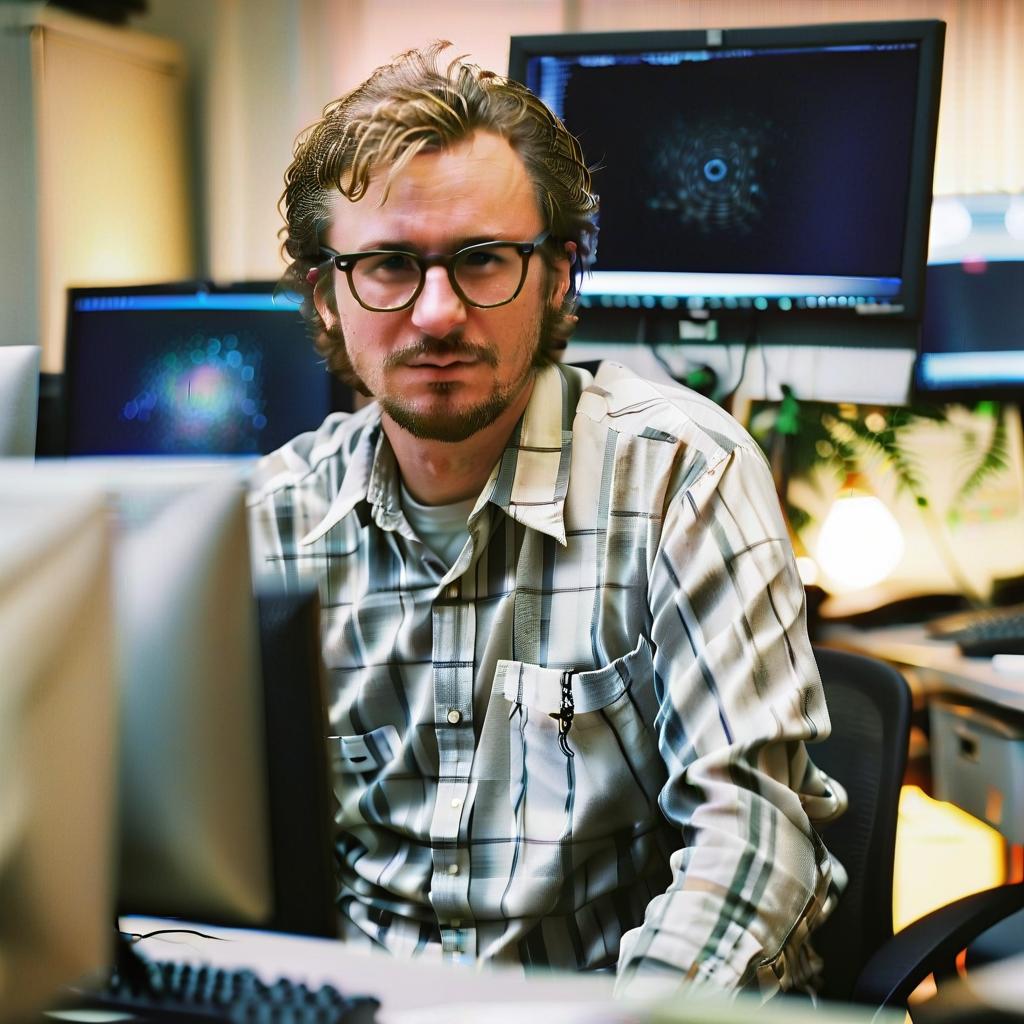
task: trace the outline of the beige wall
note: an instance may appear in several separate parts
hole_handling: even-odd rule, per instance
[[[936,193],[1024,191],[1024,0],[331,0],[150,0],[151,15],[136,21],[138,27],[178,37],[190,51],[196,88],[196,190],[206,271],[219,278],[276,277],[281,268],[276,240],[280,222],[276,207],[295,134],[317,117],[323,105],[360,81],[373,68],[402,50],[442,37],[482,65],[505,71],[511,34],[782,24],[912,18],[942,18],[948,29],[935,183]]]

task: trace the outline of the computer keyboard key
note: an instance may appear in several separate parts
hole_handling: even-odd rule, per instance
[[[131,954],[125,964],[127,970],[113,972],[105,991],[89,993],[75,1007],[128,1013],[142,1020],[181,1020],[242,1024],[373,1024],[378,1003],[373,997],[345,994],[330,984],[312,988],[304,983],[281,977],[268,985],[249,969],[232,970],[167,961],[148,961]]]
[[[928,624],[928,633],[932,638],[955,642],[960,648],[962,655],[969,657],[991,657],[997,654],[1013,654],[1024,653],[1024,605],[1015,605],[999,608],[986,608],[944,617]]]
[[[1005,636],[985,634],[964,636],[956,640],[961,652],[966,657],[984,657],[989,658],[1002,654],[1024,654],[1024,635],[1012,636]]]

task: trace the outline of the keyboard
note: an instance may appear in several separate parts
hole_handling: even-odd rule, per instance
[[[75,1008],[125,1013],[143,1021],[161,1021],[230,1022],[236,1024],[267,1021],[277,1024],[373,1024],[379,1002],[372,997],[344,994],[329,984],[311,988],[284,978],[270,984],[263,982],[250,970],[231,970],[166,961],[150,961],[137,958],[131,971],[114,971],[105,990],[90,993],[74,1000]]]
[[[1000,608],[988,608],[958,613],[933,620],[927,627],[928,634],[934,638],[956,642],[965,656],[991,657],[997,654],[1024,654],[1024,603]]]

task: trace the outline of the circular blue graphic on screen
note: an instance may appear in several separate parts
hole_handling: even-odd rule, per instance
[[[728,175],[728,166],[724,160],[719,157],[713,157],[704,165],[704,174],[708,181],[714,183],[722,181]]]
[[[659,187],[646,203],[650,209],[674,214],[682,226],[708,234],[721,231],[748,232],[761,220],[764,200],[763,182],[771,165],[767,144],[773,128],[770,124],[742,124],[717,121],[687,124],[680,121],[666,131],[659,144],[653,162]]]

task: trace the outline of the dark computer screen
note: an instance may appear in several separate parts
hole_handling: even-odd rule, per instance
[[[346,396],[317,355],[294,300],[273,294],[272,284],[221,289],[189,284],[148,288],[70,289],[65,358],[66,452],[70,455],[260,455],[273,450],[301,432],[316,428],[333,408],[347,408]]]
[[[962,261],[932,264],[927,267],[927,292],[919,355],[915,365],[914,387],[917,394],[934,399],[1004,399],[1020,401],[1024,398],[1024,260],[991,260],[979,257]]]
[[[647,298],[645,305],[698,308],[809,309],[919,316],[920,278],[927,238],[943,26],[938,21],[746,30],[594,34],[513,38],[509,71],[539,95],[580,139],[601,203],[599,244],[593,274],[583,285],[584,304],[607,305],[618,296]]]

